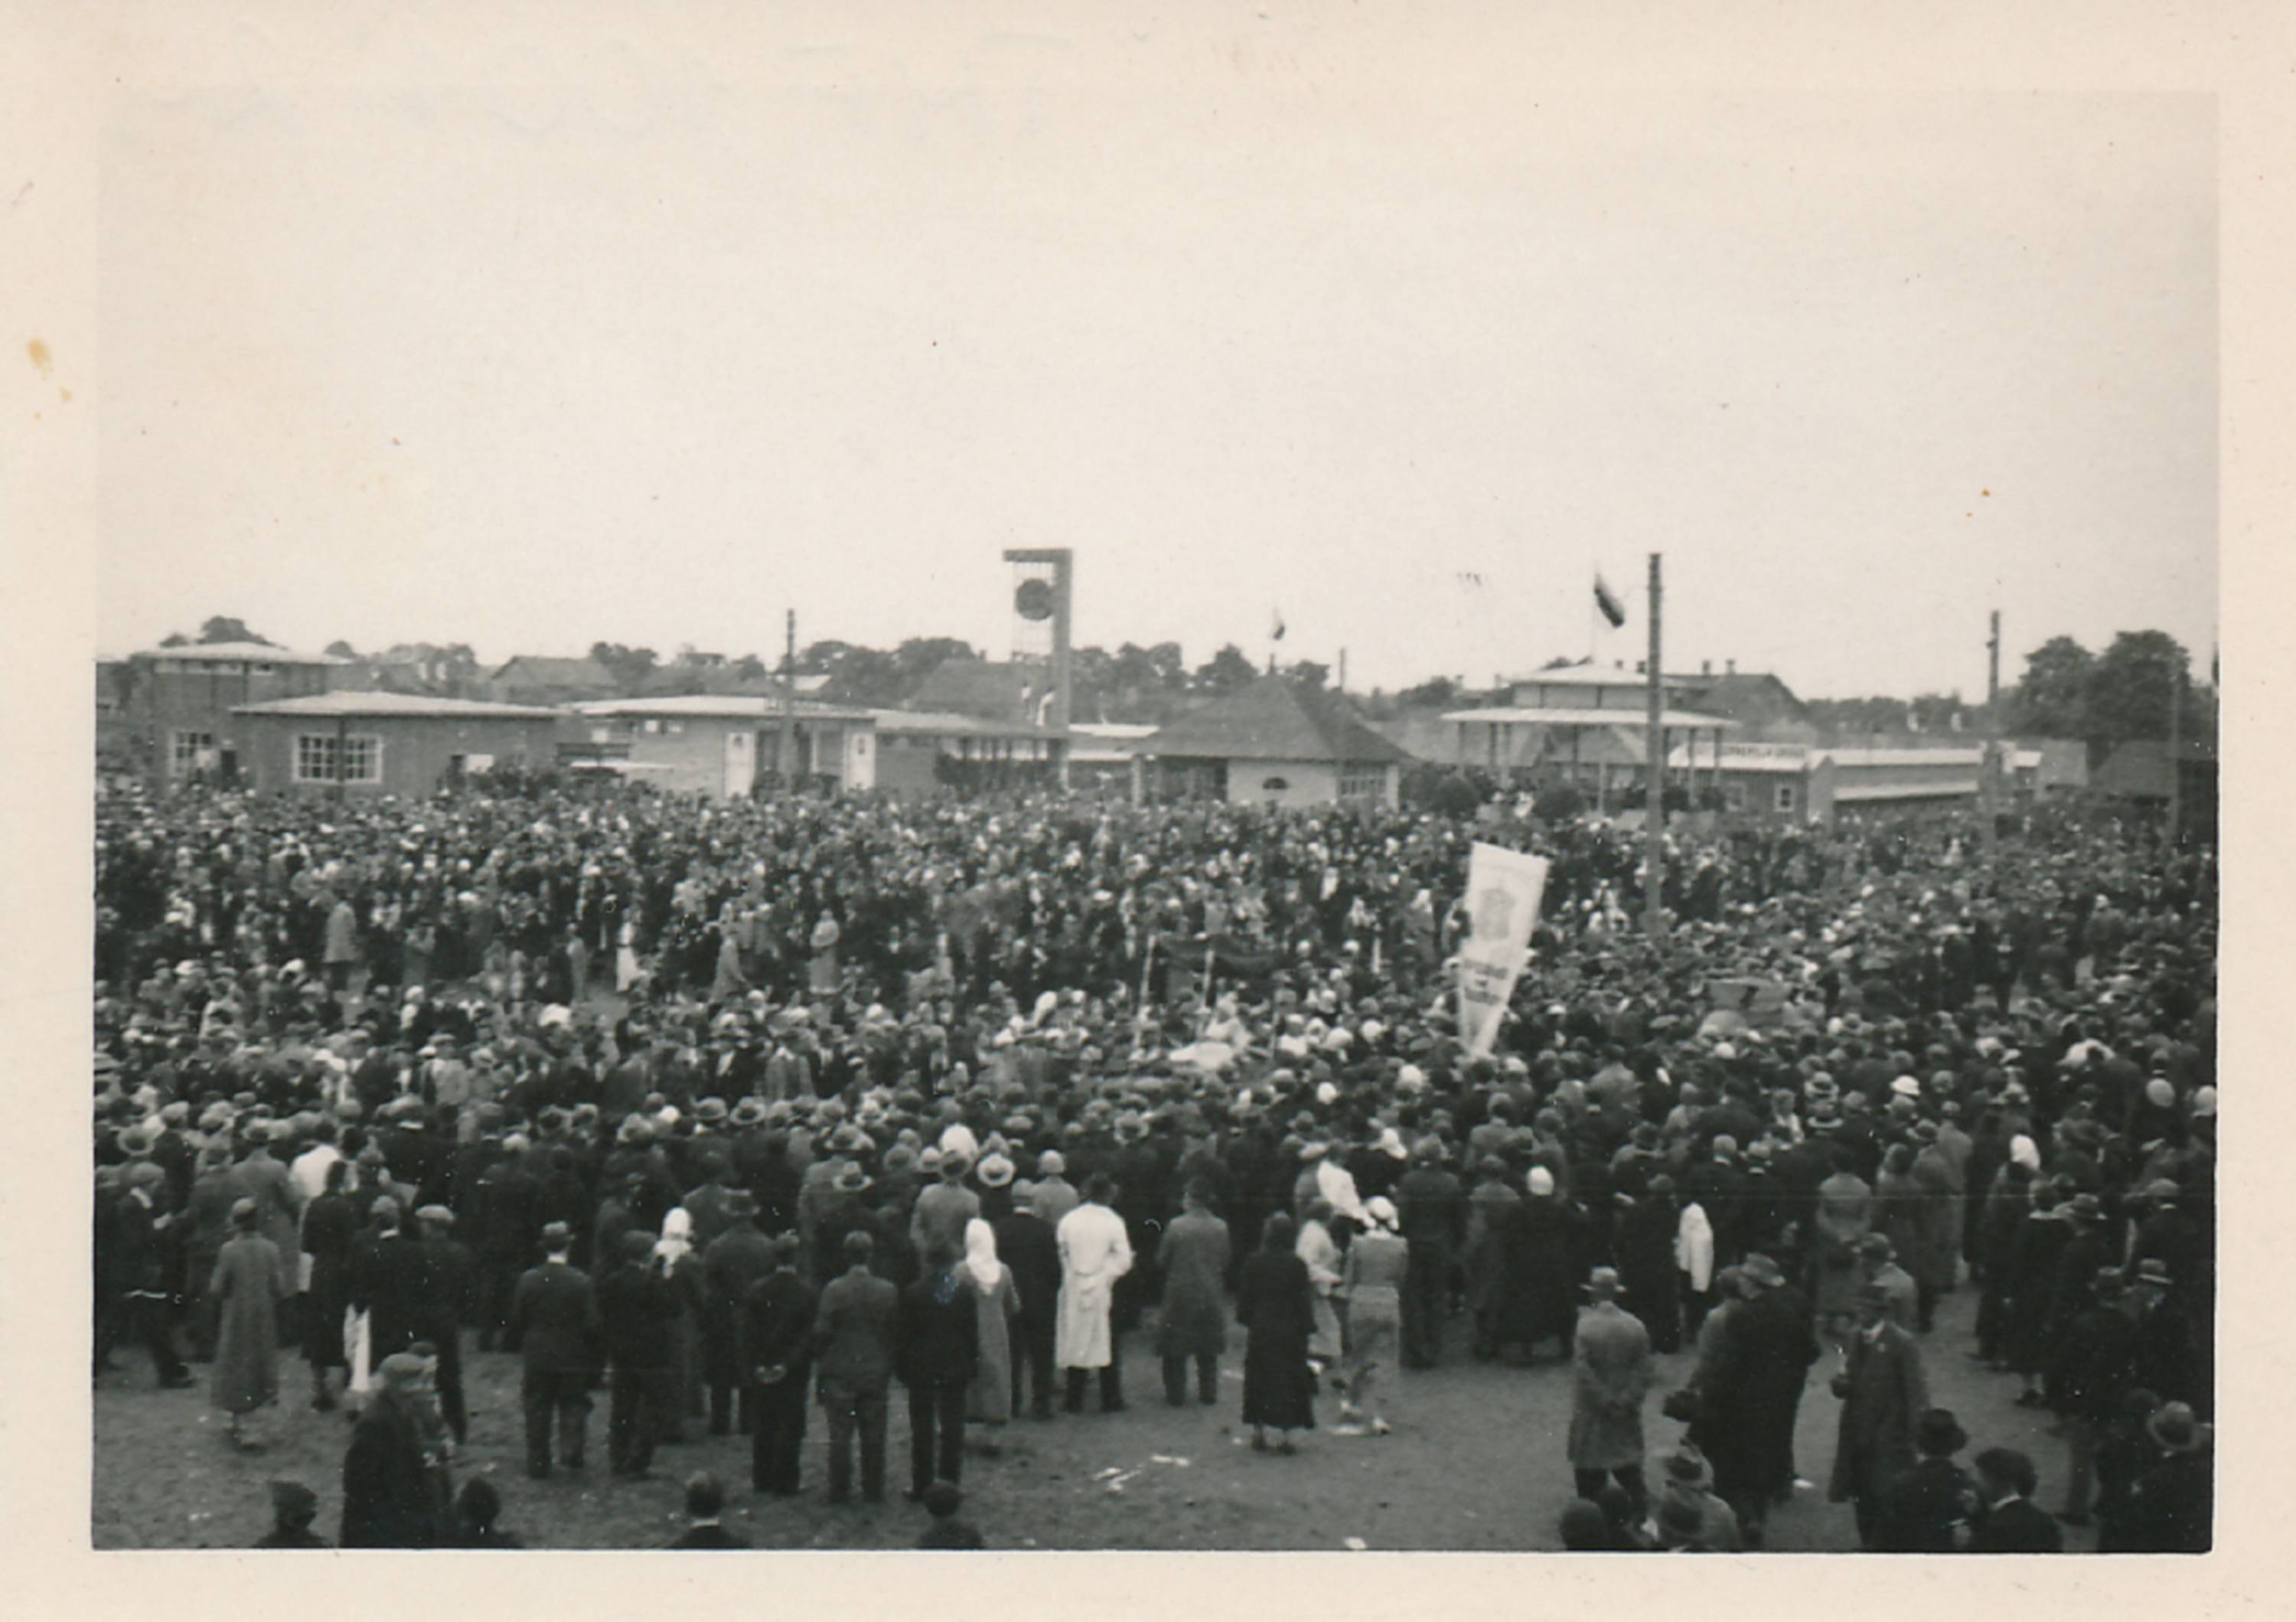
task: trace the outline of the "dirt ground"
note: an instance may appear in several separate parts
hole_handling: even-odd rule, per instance
[[[994,1548],[1337,1551],[1356,1539],[1374,1550],[1531,1551],[1554,1549],[1556,1518],[1573,1493],[1563,1449],[1570,1409],[1570,1369],[1553,1356],[1525,1371],[1482,1365],[1456,1355],[1435,1371],[1403,1375],[1387,1438],[1313,1432],[1295,1457],[1253,1454],[1240,1421],[1242,1331],[1224,1363],[1220,1405],[1168,1408],[1145,1334],[1127,1338],[1127,1412],[1062,1417],[1004,1427],[1003,1456],[965,1461],[965,1513]],[[472,1429],[455,1476],[488,1475],[505,1500],[502,1525],[537,1548],[642,1548],[667,1543],[681,1528],[679,1481],[693,1469],[712,1469],[729,1488],[726,1525],[758,1547],[873,1549],[914,1547],[928,1519],[898,1495],[906,1484],[907,1422],[897,1389],[889,1441],[889,1503],[877,1509],[825,1503],[825,1429],[817,1412],[808,1430],[803,1495],[787,1502],[750,1494],[746,1442],[701,1437],[657,1452],[653,1481],[611,1482],[604,1472],[604,1401],[592,1415],[588,1474],[534,1483],[523,1475],[516,1358],[472,1353],[465,1344]],[[312,1411],[308,1368],[283,1357],[283,1403],[256,1421],[268,1445],[258,1454],[234,1450],[201,1389],[159,1391],[141,1352],[127,1348],[94,1388],[92,1541],[98,1549],[246,1547],[269,1528],[268,1479],[289,1477],[312,1487],[322,1504],[317,1529],[332,1541],[339,1529],[345,1418]],[[2013,1406],[2018,1382],[1966,1360],[1975,1293],[1967,1285],[1948,1298],[1923,1348],[1935,1402],[1956,1410],[1976,1448],[2000,1444],[2026,1449],[2041,1470],[2043,1504],[2059,1504],[2065,1447],[2044,1430],[2046,1415]],[[1818,1367],[1802,1406],[1796,1453],[1801,1473],[1818,1484],[1772,1519],[1770,1547],[1779,1552],[1854,1549],[1849,1509],[1824,1502],[1837,1405],[1823,1386],[1831,1356]],[[1645,1417],[1653,1457],[1676,1441],[1681,1427],[1660,1416],[1655,1392]],[[1681,1382],[1688,1357],[1660,1359],[1660,1393]],[[1318,1420],[1335,1423],[1337,1401],[1324,1397]],[[2088,1547],[2090,1534],[2068,1531],[2068,1547]]]

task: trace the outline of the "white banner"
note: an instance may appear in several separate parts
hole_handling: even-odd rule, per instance
[[[1538,920],[1549,863],[1545,859],[1479,842],[1472,845],[1466,890],[1461,902],[1472,922],[1472,930],[1458,953],[1459,1030],[1462,1043],[1469,1057],[1488,1056],[1494,1046],[1501,1017],[1526,962],[1529,938]]]

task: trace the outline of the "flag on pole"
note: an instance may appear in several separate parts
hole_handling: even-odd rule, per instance
[[[1272,610],[1272,624],[1270,635],[1270,641],[1279,642],[1284,638],[1286,627],[1279,607]]]
[[[1623,604],[1611,590],[1598,572],[1594,584],[1595,599],[1598,609],[1613,629],[1622,627],[1627,618],[1627,612]]]
[[[1499,1023],[1528,956],[1528,944],[1539,913],[1548,866],[1546,859],[1478,842],[1472,847],[1467,887],[1462,900],[1472,929],[1458,953],[1459,1034],[1469,1058],[1488,1056],[1496,1042]]]

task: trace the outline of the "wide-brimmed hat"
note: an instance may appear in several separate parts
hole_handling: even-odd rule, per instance
[[[2166,1288],[2172,1287],[2173,1280],[2166,1261],[2158,1257],[2144,1257],[2138,1261],[2134,1276],[2135,1282]]]
[[[1702,1491],[1711,1487],[1711,1469],[1703,1453],[1693,1444],[1685,1441],[1663,1461],[1668,1483],[1682,1486],[1685,1490]]]
[[[1918,1451],[1928,1456],[1948,1456],[1966,1446],[1969,1438],[1950,1410],[1932,1407],[1923,1413],[1916,1422],[1914,1441]]]
[[[761,1100],[751,1096],[742,1098],[734,1107],[729,1118],[732,1125],[747,1127],[763,1124],[767,1118],[767,1108]]]
[[[982,1186],[989,1188],[1003,1188],[1012,1182],[1016,1169],[1012,1160],[1002,1153],[992,1152],[984,1158],[977,1168],[976,1175]]]
[[[2180,1401],[2165,1403],[2147,1420],[2146,1429],[2152,1439],[2167,1452],[2179,1454],[2194,1452],[2206,1446],[2212,1436],[2212,1427],[2200,1424],[2191,1405]]]
[[[1620,1274],[1616,1268],[1609,1266],[1597,1266],[1591,1271],[1584,1286],[1585,1291],[1595,1300],[1605,1300],[1614,1298],[1621,1292],[1622,1285]]]
[[[1895,1249],[1892,1241],[1885,1234],[1879,1233],[1868,1233],[1859,1241],[1858,1249],[1861,1255],[1870,1259],[1887,1260],[1894,1257]]]
[[[1766,1253],[1750,1253],[1741,1265],[1741,1270],[1746,1277],[1766,1287],[1781,1286],[1786,1282],[1785,1275],[1778,1263]]]
[[[1702,1536],[1705,1528],[1705,1515],[1702,1506],[1689,1494],[1669,1491],[1663,1496],[1656,1519],[1661,1539],[1670,1544],[1689,1542]]]
[[[838,1173],[832,1184],[838,1192],[851,1193],[865,1191],[871,1184],[871,1180],[865,1171],[857,1163],[847,1162]]]
[[[541,1231],[540,1239],[545,1250],[560,1249],[570,1245],[572,1234],[570,1225],[563,1221],[554,1221],[545,1225]]]

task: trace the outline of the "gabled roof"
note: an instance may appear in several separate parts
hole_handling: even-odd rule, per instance
[[[1242,689],[1216,700],[1154,733],[1137,747],[1141,754],[1152,757],[1322,761],[1364,765],[1400,764],[1412,759],[1408,753],[1371,728],[1342,700],[1278,676],[1263,676]]]
[[[315,718],[351,717],[438,717],[464,719],[513,719],[555,720],[559,712],[553,709],[375,691],[338,691],[284,700],[235,706],[234,714]]]
[[[606,700],[576,704],[573,708],[580,714],[600,717],[619,717],[766,718],[780,717],[783,709],[778,697],[726,692]],[[867,720],[874,712],[863,709],[798,700],[793,712],[798,718]]]
[[[160,646],[140,650],[128,657],[137,659],[166,659],[207,662],[265,662],[282,665],[336,666],[345,661],[324,654],[310,653],[255,643],[186,643],[173,647]]]
[[[950,658],[931,669],[908,701],[920,713],[957,713],[1004,721],[1021,721],[1031,692],[1050,683],[1050,670],[1021,664],[995,662],[975,659]]]
[[[618,685],[611,673],[588,655],[577,658],[520,655],[512,657],[491,674],[489,679],[496,682],[515,681],[521,684],[554,686],[594,686],[611,692]]]
[[[1570,709],[1501,706],[1445,712],[1440,718],[1445,722],[1574,727],[1618,727],[1643,729],[1647,722],[1644,709]],[[1662,710],[1660,723],[1664,729],[1714,730],[1733,728],[1736,724],[1718,716],[1679,710]]]

